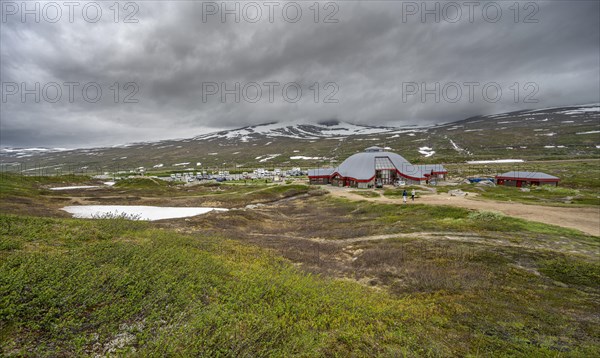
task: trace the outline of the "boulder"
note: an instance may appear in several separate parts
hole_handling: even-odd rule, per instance
[[[257,204],[249,204],[245,206],[245,209],[257,209],[264,206],[264,204],[260,204],[261,203]]]
[[[448,192],[450,196],[466,196],[467,194],[467,193],[459,189],[449,190]]]

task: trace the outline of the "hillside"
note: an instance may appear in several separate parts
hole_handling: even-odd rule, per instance
[[[77,190],[53,191],[48,188],[74,184],[94,184],[96,180],[84,176],[38,177],[7,174],[0,178],[0,356],[48,357],[80,356],[282,356],[286,357],[457,356],[536,356],[592,357],[599,355],[599,238],[568,228],[517,218],[490,211],[477,211],[445,205],[429,205],[424,198],[404,206],[392,191],[379,191],[389,199],[395,196],[397,201],[381,202],[343,199],[306,185],[213,183],[188,187],[182,183],[157,184],[149,178],[125,180],[116,185]],[[91,220],[69,218],[64,205],[99,205],[218,206],[232,209],[187,218],[144,222],[115,217]]]
[[[351,154],[373,145],[388,147],[415,163],[445,163],[472,160],[514,158],[529,160],[550,159],[593,158],[600,156],[600,106],[592,105],[520,111],[508,113],[473,117],[455,122],[432,126],[382,127],[355,125],[334,120],[314,124],[300,123],[272,123],[201,135],[194,138],[122,145],[113,147],[66,150],[39,148],[2,148],[0,155],[3,170],[43,174],[70,172],[98,173],[131,170],[142,167],[148,170],[172,170],[190,168],[228,169],[266,167],[307,167],[328,165],[341,161]]]

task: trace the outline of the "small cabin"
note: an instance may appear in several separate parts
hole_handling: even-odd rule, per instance
[[[508,186],[519,187],[535,185],[550,185],[557,186],[560,180],[559,178],[545,173],[539,172],[511,171],[495,176],[497,186],[498,185],[503,185]]]

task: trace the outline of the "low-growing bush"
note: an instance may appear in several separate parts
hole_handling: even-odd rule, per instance
[[[122,212],[123,213],[115,212],[107,212],[105,213],[92,215],[93,220],[94,219],[105,220],[116,220],[114,221],[123,220],[130,220],[134,221],[141,220],[141,215],[132,213],[130,214]]]
[[[539,271],[544,274],[555,280],[568,284],[592,286],[600,284],[600,265],[597,263],[589,263],[577,260],[557,259],[553,259],[551,260],[540,260],[538,263],[540,267]]]
[[[490,222],[503,220],[507,217],[502,213],[494,211],[473,211],[468,214],[468,219],[479,221]]]
[[[371,190],[354,190],[349,192],[355,194],[368,198],[380,197],[381,196],[379,192]]]
[[[545,191],[551,193],[561,195],[574,196],[579,194],[579,190],[562,187],[555,186],[551,185],[542,185],[537,188],[537,190]]]

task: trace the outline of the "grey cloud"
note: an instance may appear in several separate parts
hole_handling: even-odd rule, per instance
[[[515,23],[507,2],[499,2],[504,12],[501,20],[495,23],[486,22],[478,15],[473,22],[421,22],[414,16],[403,24],[401,1],[339,2],[338,23],[314,23],[309,7],[312,3],[299,2],[304,12],[299,23],[287,23],[277,15],[273,24],[263,19],[257,23],[227,21],[223,23],[216,16],[202,23],[202,4],[198,2],[139,2],[138,23],[114,23],[107,4],[102,2],[104,11],[101,22],[90,24],[77,17],[73,24],[63,19],[57,23],[22,23],[12,18],[0,25],[2,83],[98,82],[103,90],[102,101],[89,103],[78,97],[73,103],[63,100],[56,103],[22,103],[13,96],[0,109],[0,144],[12,146],[89,146],[189,136],[210,130],[277,121],[317,121],[333,118],[354,123],[377,125],[398,125],[442,123],[475,115],[522,109],[595,102],[600,101],[600,7],[597,1],[556,1],[538,2],[537,23]],[[214,95],[205,104],[202,100],[202,83],[233,83],[296,82],[302,85],[303,95],[299,103],[287,103],[278,94],[274,103],[269,103],[265,92],[261,101],[233,103],[231,95],[224,104]],[[419,95],[403,100],[403,83],[462,83],[471,81],[499,83],[503,91],[502,99],[494,104],[479,97],[471,104],[464,95],[458,103],[435,102],[431,95],[423,104]],[[538,84],[537,103],[523,103],[524,88],[518,103],[514,102],[509,87],[516,82],[522,87],[527,81]],[[325,82],[334,82],[339,86],[338,103],[323,103]],[[138,103],[121,103],[128,91],[121,88],[127,81],[139,84]],[[310,86],[317,81],[321,84],[319,103],[314,103]],[[119,103],[114,103],[111,87],[116,81],[121,85]],[[520,19],[529,12],[521,8]]]

